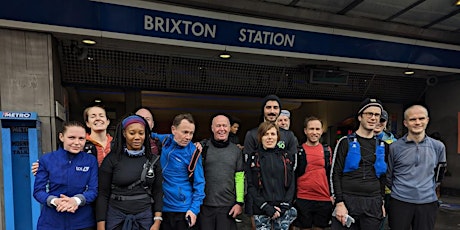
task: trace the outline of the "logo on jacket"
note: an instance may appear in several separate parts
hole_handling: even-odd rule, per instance
[[[277,144],[278,148],[283,149],[285,149],[285,142],[283,141],[279,141]]]
[[[76,171],[86,172],[90,170],[88,169],[91,167],[87,166],[84,167],[80,166],[76,166]]]

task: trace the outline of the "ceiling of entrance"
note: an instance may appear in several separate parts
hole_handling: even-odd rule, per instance
[[[309,24],[383,34],[454,44],[460,44],[460,6],[456,4],[459,0],[374,0],[370,1],[358,0],[234,0],[230,1],[224,0],[176,0],[160,1],[148,0],[154,2],[161,2],[174,3],[179,5],[224,12],[295,22],[304,22]]]

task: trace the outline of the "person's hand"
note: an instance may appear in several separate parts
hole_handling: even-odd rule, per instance
[[[386,217],[386,211],[383,203],[382,205],[382,209],[383,217]]]
[[[196,148],[197,148],[199,152],[202,152],[203,148],[200,142],[195,142],[194,144]]]
[[[188,217],[190,217],[190,222],[189,227],[191,227],[195,225],[197,216],[191,211],[189,209],[186,213],[185,217],[188,221]]]
[[[335,200],[334,196],[330,196],[330,199],[333,205],[335,204]]]
[[[344,203],[345,202],[340,202],[338,203],[337,203],[335,208],[336,210],[336,219],[344,225],[345,225],[346,221],[346,216],[348,215],[348,211]]]
[[[150,228],[150,230],[159,230],[160,228],[161,221],[157,220],[158,221],[154,221],[154,223]]]
[[[242,213],[242,208],[239,204],[235,204],[231,209],[229,213],[229,215],[233,217],[234,218],[235,218],[240,214]]]
[[[97,230],[105,230],[105,221],[100,221],[98,222],[97,223]]]
[[[276,219],[280,217],[281,215],[281,209],[279,207],[275,206],[274,207],[275,211],[276,210],[272,217],[270,218],[272,219]]]
[[[36,162],[32,163],[31,170],[32,174],[35,176],[38,170],[39,166],[38,159]]]
[[[69,212],[73,213],[78,209],[78,205],[75,199],[62,194],[61,193],[60,198],[58,198],[56,202],[57,208],[56,208],[58,212]]]

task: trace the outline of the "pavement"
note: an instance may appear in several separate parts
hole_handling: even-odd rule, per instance
[[[440,197],[441,204],[438,213],[435,228],[437,230],[460,230],[460,196],[454,196],[444,195]],[[251,230],[250,219],[244,214],[239,217],[244,221],[237,224],[239,230]],[[385,229],[389,229],[388,227]]]

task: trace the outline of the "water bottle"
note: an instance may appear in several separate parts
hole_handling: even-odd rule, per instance
[[[354,138],[354,140],[350,142],[349,143],[349,147],[347,155],[345,161],[345,166],[343,171],[344,173],[353,171],[359,168],[359,164],[361,159],[360,149],[360,145],[356,138]]]
[[[383,141],[382,141],[376,149],[376,160],[374,164],[374,168],[376,173],[376,175],[379,179],[381,175],[385,174],[387,169],[387,165],[385,162],[385,145]]]

